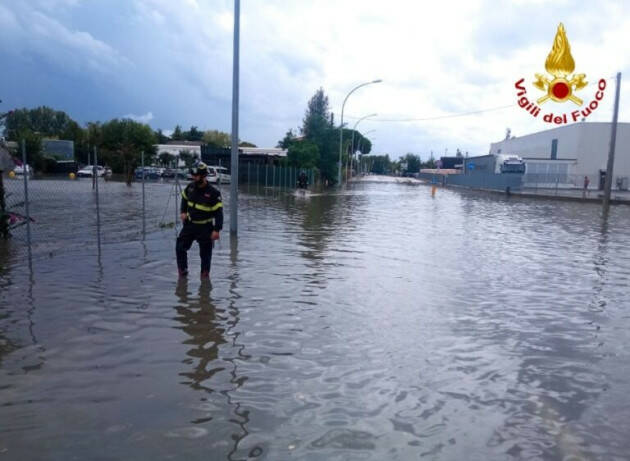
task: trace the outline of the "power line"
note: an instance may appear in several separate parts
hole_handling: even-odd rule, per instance
[[[445,115],[428,117],[415,118],[385,119],[373,118],[369,121],[376,122],[403,122],[426,121],[438,120],[443,119],[461,117],[478,114],[502,110],[516,106],[516,104],[512,104],[508,105],[500,106],[489,108],[466,112]],[[593,80],[588,83],[587,86],[593,86],[598,84],[597,80]],[[608,80],[612,80],[617,79],[615,75],[605,78]],[[360,117],[349,116],[345,116],[349,119],[357,119]]]
[[[376,118],[370,119],[370,121],[377,122],[401,122],[424,121],[437,120],[442,119],[459,117],[477,114],[494,111],[502,110],[516,106],[513,104],[509,105],[501,106],[479,110],[460,113],[429,117],[417,118],[395,119],[382,119]],[[356,119],[359,117],[348,116],[346,117],[352,119]]]

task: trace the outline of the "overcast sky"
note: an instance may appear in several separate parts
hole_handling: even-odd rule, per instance
[[[542,73],[559,21],[564,23],[578,73],[583,73],[592,85],[576,93],[588,103],[593,99],[598,78],[610,78],[618,71],[630,78],[630,1],[582,1],[448,2],[345,0],[241,0],[241,73],[240,138],[264,147],[274,146],[289,128],[300,127],[308,99],[320,86],[325,90],[338,123],[344,95],[357,84],[379,78],[384,82],[362,88],[349,97],[344,113],[352,126],[358,117],[377,112],[380,120],[423,119],[507,106],[511,107],[462,117],[400,122],[363,120],[357,129],[365,133],[371,129],[375,153],[388,153],[395,157],[412,151],[426,158],[431,150],[437,156],[461,150],[472,155],[488,153],[489,143],[502,139],[508,126],[516,136],[551,128],[516,105],[515,81],[524,76],[532,100],[544,94],[531,85],[535,73]],[[81,123],[127,116],[149,123],[154,129],[172,130],[175,124],[230,132],[232,66],[233,4],[232,0],[0,0],[0,110],[47,105],[64,111]],[[603,102],[587,121],[611,121],[615,80],[610,79]],[[630,80],[622,80],[620,121],[630,121]],[[577,108],[571,103],[546,102],[542,112],[568,112]]]

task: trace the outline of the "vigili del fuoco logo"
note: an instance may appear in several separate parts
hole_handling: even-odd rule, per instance
[[[567,113],[558,113],[548,112],[542,116],[543,121],[560,125],[578,121],[581,118],[586,118],[596,109],[603,98],[607,80],[603,79],[598,80],[597,89],[593,98],[588,104],[583,106],[583,100],[576,94],[585,88],[588,84],[585,73],[574,74],[575,63],[570,51],[570,47],[563,24],[561,22],[558,27],[552,48],[545,62],[545,69],[549,75],[535,73],[536,80],[532,83],[535,88],[546,93],[534,101],[530,101],[526,96],[527,91],[524,85],[525,80],[523,77],[514,84],[517,91],[518,105],[537,119],[542,110],[541,106],[549,100],[559,103],[569,102],[582,107]]]

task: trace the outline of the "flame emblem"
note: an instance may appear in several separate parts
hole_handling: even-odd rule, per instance
[[[541,74],[535,74],[536,80],[532,84],[537,88],[548,93],[537,100],[537,104],[542,104],[550,99],[556,102],[563,102],[570,100],[577,105],[582,105],[583,101],[572,93],[573,91],[582,89],[589,83],[585,81],[585,74],[576,74],[570,78],[570,74],[575,70],[575,63],[570,51],[570,47],[563,24],[561,22],[558,27],[552,48],[545,62],[545,69],[554,78],[550,80],[545,76]]]

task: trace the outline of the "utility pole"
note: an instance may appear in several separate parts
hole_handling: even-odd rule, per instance
[[[609,207],[611,192],[615,150],[618,115],[619,104],[620,86],[621,74],[619,71],[616,76],[616,90],[612,125],[611,130],[611,136],[608,161],[607,166],[605,181],[603,204],[603,208],[604,212],[607,212]]]
[[[233,79],[232,112],[231,169],[230,206],[230,234],[236,236],[238,227],[238,182],[239,184],[238,157],[239,152],[238,145],[238,129],[239,89],[239,45],[240,23],[240,0],[234,0],[234,30],[233,53]]]

